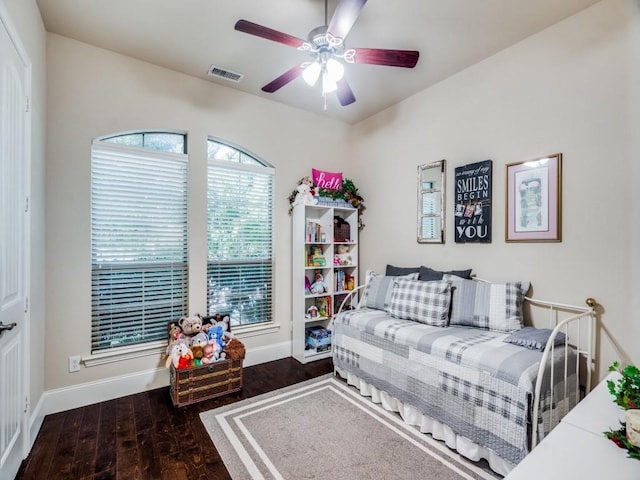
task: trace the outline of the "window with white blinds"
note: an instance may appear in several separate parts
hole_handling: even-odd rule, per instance
[[[246,153],[224,144],[209,139],[207,219],[208,251],[207,274],[207,301],[209,313],[230,313],[233,326],[272,322],[273,274],[273,193],[274,169]]]
[[[188,313],[187,226],[187,155],[145,148],[136,148],[122,145],[108,139],[93,143],[91,168],[92,186],[91,226],[92,232],[92,353],[113,348],[166,339],[168,323]]]

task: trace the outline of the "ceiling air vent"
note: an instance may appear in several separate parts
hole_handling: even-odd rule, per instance
[[[238,83],[243,79],[244,75],[239,73],[235,72],[213,65],[211,65],[208,71],[209,76],[215,77]]]

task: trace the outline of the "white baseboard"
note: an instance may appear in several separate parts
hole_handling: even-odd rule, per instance
[[[36,406],[32,409],[31,414],[29,420],[29,432],[28,445],[27,452],[30,452],[35,442],[37,436],[44,421],[45,415],[43,412],[44,399],[44,395],[42,395]]]
[[[291,347],[291,341],[287,341],[276,344],[272,344],[267,346],[248,349],[247,348],[246,357],[243,363],[243,366],[247,367],[285,358],[290,357],[292,352]]]
[[[169,385],[169,370],[164,368],[156,368],[125,375],[107,378],[63,388],[49,390],[44,393],[31,415],[31,438],[35,440],[45,415],[51,414],[146,391],[164,387]],[[277,344],[247,349],[246,356],[243,366],[247,367],[285,358],[291,356],[291,341]]]

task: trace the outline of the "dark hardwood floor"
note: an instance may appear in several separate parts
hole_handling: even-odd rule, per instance
[[[172,406],[167,387],[46,416],[30,455],[21,465],[17,480],[48,480],[69,479],[76,480],[139,479],[164,480],[231,479],[225,467],[199,418],[199,413],[331,372],[333,368],[331,358],[303,365],[292,358],[288,358],[243,369],[243,391],[179,408]]]

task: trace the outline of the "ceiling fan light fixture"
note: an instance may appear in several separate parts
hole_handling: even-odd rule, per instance
[[[326,66],[327,75],[331,80],[331,81],[335,83],[342,79],[344,75],[344,67],[342,63],[338,61],[333,58],[327,59]]]
[[[329,74],[325,71],[323,75],[322,82],[322,92],[323,96],[329,93],[335,92],[337,89],[337,82],[331,78],[330,78]]]
[[[319,78],[321,71],[321,65],[317,62],[312,62],[303,70],[302,75],[305,82],[310,86],[314,86]]]
[[[312,29],[306,40],[242,19],[237,21],[234,28],[239,31],[292,47],[310,54],[311,62],[299,63],[262,87],[262,91],[269,93],[275,92],[300,76],[311,86],[316,85],[321,75],[321,88],[326,110],[326,93],[335,92],[342,107],[353,104],[356,100],[352,90],[345,77],[344,63],[378,65],[411,68],[415,67],[419,57],[419,51],[390,49],[368,48],[346,49],[345,40],[358,17],[367,0],[338,0],[331,20],[328,19],[328,0],[324,0],[325,20],[324,25]]]

